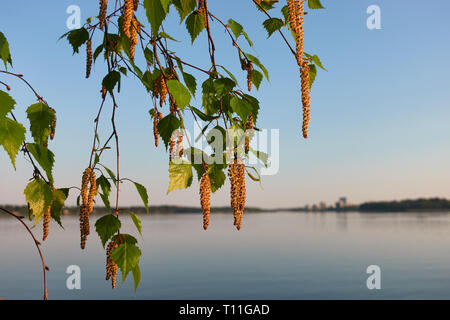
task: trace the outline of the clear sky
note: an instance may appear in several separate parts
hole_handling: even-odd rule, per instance
[[[352,202],[435,196],[450,197],[450,94],[449,86],[450,55],[450,3],[446,0],[431,3],[401,0],[321,0],[327,9],[314,11],[306,16],[305,51],[318,54],[329,72],[320,71],[312,91],[312,119],[309,139],[305,141],[301,136],[299,76],[295,61],[277,34],[268,39],[261,25],[265,17],[255,10],[250,0],[211,1],[209,5],[211,11],[223,20],[234,19],[243,25],[255,44],[249,52],[259,57],[269,70],[272,83],[264,82],[257,96],[261,103],[259,128],[280,129],[280,169],[277,175],[263,177],[262,189],[254,182],[248,181],[247,203],[252,206],[271,207],[301,206],[323,200],[329,203],[344,195]],[[0,15],[0,29],[10,42],[15,72],[22,73],[57,111],[58,123],[56,139],[50,146],[56,157],[54,172],[57,187],[79,185],[82,171],[88,165],[94,118],[100,102],[99,84],[105,75],[105,68],[101,62],[95,66],[93,76],[88,80],[84,79],[85,54],[72,56],[72,49],[66,40],[56,41],[66,31],[67,7],[74,4],[81,7],[82,21],[98,12],[98,1],[77,0],[39,1],[4,1]],[[166,194],[168,183],[168,159],[162,148],[154,149],[152,126],[148,114],[152,102],[137,79],[130,77],[123,82],[119,102],[118,125],[121,147],[121,174],[144,184],[149,190],[151,204],[198,205],[198,185],[195,181],[191,189]],[[6,154],[3,150],[0,154],[0,203],[24,203],[23,189],[31,175],[31,167],[21,154],[17,158],[17,172],[13,169]],[[237,63],[236,52],[220,25],[215,22],[213,30],[218,51],[217,56],[218,63],[230,67],[244,84],[245,75]],[[203,32],[192,48],[189,40],[170,46],[183,58],[200,65],[208,63],[206,36]],[[17,102],[15,115],[26,124],[25,109],[36,100],[20,82],[1,77],[13,86],[11,93]],[[367,30],[367,7],[373,3],[381,7],[382,30]],[[187,30],[179,26],[177,13],[173,9],[166,23],[166,31],[178,39],[188,39]],[[139,198],[131,186],[123,184],[122,205],[140,204]],[[212,205],[229,205],[227,186],[212,197]],[[114,155],[109,151],[105,164],[113,166]],[[104,134],[109,134],[109,119],[105,116]],[[74,204],[75,191],[68,202]]]

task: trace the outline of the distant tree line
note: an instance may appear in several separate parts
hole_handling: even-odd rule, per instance
[[[405,211],[426,210],[450,210],[450,201],[446,199],[434,198],[429,199],[419,198],[421,199],[410,200],[392,201],[372,202],[368,202],[364,203],[359,206],[359,211],[377,212],[401,212]]]

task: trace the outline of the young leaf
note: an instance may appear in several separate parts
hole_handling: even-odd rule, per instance
[[[267,69],[261,63],[258,58],[250,54],[246,53],[247,58],[262,70],[267,80],[269,81],[269,75]]]
[[[51,211],[51,217],[62,227],[61,217],[62,213],[62,210],[65,204],[65,200],[67,199],[69,191],[69,189],[56,189],[54,193],[53,194],[53,199]]]
[[[321,4],[320,0],[308,0],[308,7],[311,9],[324,9],[323,5]]]
[[[138,216],[132,212],[130,211],[128,211],[129,214],[139,233],[142,237],[142,224]]]
[[[139,265],[138,264],[132,269],[132,273],[134,282],[134,289],[136,295],[137,289],[138,288],[141,278],[141,273]]]
[[[76,29],[69,32],[67,37],[70,44],[72,45],[73,49],[73,54],[78,53],[79,53],[79,48],[85,43],[89,40],[89,35],[88,31],[84,28],[79,28],[81,29]]]
[[[214,85],[216,93],[220,96],[223,96],[229,93],[236,85],[236,83],[232,80],[228,78],[220,78],[214,81]]]
[[[191,93],[194,98],[195,96],[196,90],[196,86],[197,86],[195,77],[188,73],[184,72],[182,72],[183,79],[187,87]]]
[[[54,163],[54,154],[48,149],[41,145],[33,143],[28,143],[27,148],[32,155],[45,172],[50,183],[54,182],[53,181],[53,178],[52,171]]]
[[[1,90],[0,91],[0,119],[4,118],[11,110],[13,110],[16,103],[14,99],[7,93]]]
[[[30,122],[30,129],[35,142],[36,143],[42,145],[46,142],[51,132],[52,123],[54,119],[55,115],[49,106],[43,103],[39,102],[30,106],[27,110],[27,116]]]
[[[275,32],[279,30],[284,24],[282,20],[278,18],[270,18],[266,20],[263,23],[264,28],[267,30],[268,34],[268,38]]]
[[[12,165],[16,170],[15,161],[16,157],[23,142],[25,138],[25,134],[26,130],[21,124],[13,120],[8,118],[3,118],[5,119],[0,119],[0,143],[8,154],[11,160]]]
[[[151,25],[154,34],[158,34],[159,33],[159,29],[161,25],[167,14],[167,12],[161,0],[144,0],[144,7],[146,10],[146,15],[148,20]],[[169,2],[166,0],[162,0],[165,2],[163,3]]]
[[[108,91],[112,92],[117,83],[120,81],[120,73],[117,71],[111,71],[111,72],[107,74],[104,78],[102,82],[102,84]]]
[[[157,126],[158,131],[164,142],[167,150],[167,147],[174,131],[179,128],[181,127],[181,123],[179,119],[172,114],[170,114],[160,120]]]
[[[226,177],[220,165],[212,165],[209,170],[209,174],[211,186],[211,190],[213,193],[220,189],[223,185],[225,183]]]
[[[101,164],[100,164],[107,172],[111,179],[113,180],[115,186],[117,184],[117,180],[115,175],[114,172],[105,166]]]
[[[256,70],[252,70],[252,81],[256,88],[259,90],[259,88],[263,78],[263,74]]]
[[[309,67],[309,83],[311,89],[313,83],[314,83],[317,73],[317,69],[315,65],[314,64],[310,64]]]
[[[191,163],[184,161],[179,162],[181,163],[176,163],[172,161],[169,165],[169,178],[170,180],[168,189],[167,194],[174,190],[187,188],[191,185],[193,178],[192,167]]]
[[[236,38],[236,39],[240,36],[244,29],[243,30],[243,26],[232,19],[229,19],[228,21],[228,25],[229,25],[232,32]]]
[[[199,11],[193,11],[186,20],[186,27],[188,31],[191,36],[192,44],[195,40],[205,27],[204,24],[204,19],[203,14],[198,12]]]
[[[120,269],[122,274],[122,279],[124,283],[126,278],[130,271],[131,271],[138,265],[141,254],[141,250],[134,244],[131,244],[126,242],[121,244],[115,249],[112,251],[111,255],[114,261]]]
[[[173,0],[173,2],[179,14],[180,18],[180,23],[196,8],[196,0]]]
[[[168,81],[167,82],[167,86],[170,93],[174,98],[180,109],[183,110],[189,103],[191,99],[191,96],[189,91],[180,81],[176,80],[170,80]]]
[[[96,221],[95,225],[96,231],[98,234],[102,242],[103,248],[111,237],[116,234],[116,232],[120,229],[121,225],[120,221],[116,216],[111,214],[107,214],[101,218]]]
[[[36,225],[42,217],[49,206],[50,206],[53,199],[53,193],[49,186],[41,179],[37,178],[30,182],[26,187],[24,191],[27,203],[28,203],[30,212],[30,216],[34,217]]]
[[[8,42],[6,38],[2,32],[0,32],[0,59],[2,59],[4,63],[5,67],[6,70],[8,62],[12,67],[12,60],[9,48],[9,46]]]
[[[143,202],[146,209],[147,213],[149,213],[149,209],[148,204],[149,200],[147,190],[144,186],[138,183],[134,182],[134,184]]]
[[[241,119],[245,121],[252,112],[252,106],[247,100],[238,98],[239,97],[233,96],[230,101],[230,104],[232,109]]]

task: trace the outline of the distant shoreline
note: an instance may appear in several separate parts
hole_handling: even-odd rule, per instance
[[[331,207],[327,207],[320,209],[312,209],[303,207],[293,208],[278,208],[264,209],[256,207],[246,207],[245,211],[251,213],[280,212],[343,212],[377,213],[390,212],[396,213],[409,212],[441,212],[450,211],[450,200],[438,198],[432,198],[428,199],[422,198],[412,200],[390,201],[366,202],[359,205],[353,205],[340,208]],[[175,206],[164,205],[160,206],[150,206],[150,213],[155,214],[193,214],[202,212],[201,207]],[[25,216],[28,212],[27,206],[7,205],[0,206],[13,212],[16,212]],[[145,207],[139,207],[133,206],[131,207],[122,207],[120,211],[131,211],[137,214],[141,214],[146,212]],[[80,212],[78,207],[65,207],[63,210],[64,215],[76,215]],[[231,207],[212,207],[210,212],[223,213],[232,213]],[[104,214],[109,212],[105,207],[97,207],[93,210],[95,214]]]

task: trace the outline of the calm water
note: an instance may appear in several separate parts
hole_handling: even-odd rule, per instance
[[[420,214],[416,213],[400,214],[319,213],[315,214],[294,213],[246,214],[243,229],[238,233],[232,225],[232,216],[227,214],[214,214],[208,233],[201,229],[201,215],[164,215],[142,216],[144,238],[140,241],[143,254],[141,261],[142,281],[136,297],[140,299],[406,299],[450,299],[450,215],[446,213]],[[44,254],[51,269],[49,276],[49,298],[54,299],[134,299],[131,275],[124,285],[112,292],[109,282],[104,281],[104,255],[96,232],[91,233],[85,252],[79,249],[79,227],[76,217],[64,217],[65,231],[53,224],[51,234],[44,247]],[[42,273],[38,256],[29,237],[13,218],[0,218],[0,296],[9,299],[41,299]],[[82,290],[66,290],[67,265],[80,265],[82,274]],[[366,285],[366,267],[375,264],[382,268],[381,290],[367,290]],[[124,231],[135,232],[129,220],[124,222]]]

